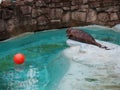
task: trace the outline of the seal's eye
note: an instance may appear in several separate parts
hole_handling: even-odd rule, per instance
[[[69,27],[66,31],[66,33],[70,33],[71,29],[70,31]]]

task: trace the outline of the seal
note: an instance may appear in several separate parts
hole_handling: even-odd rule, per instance
[[[103,48],[107,50],[109,50],[108,47],[105,46],[100,44],[101,43],[96,42],[94,38],[92,37],[94,36],[92,36],[86,32],[82,30],[70,28],[67,28],[66,32],[68,39],[70,39],[81,42],[91,44],[97,46],[101,48]]]

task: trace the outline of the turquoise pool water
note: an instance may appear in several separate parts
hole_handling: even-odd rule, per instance
[[[91,27],[87,28],[83,28],[85,27],[81,28],[83,30],[89,33],[95,38],[100,40],[109,42],[114,43],[120,45],[120,32],[116,32],[110,29],[111,28],[107,28],[93,27],[89,28]]]
[[[42,32],[38,32],[34,34],[26,35],[24,37],[20,37],[3,42],[0,42],[0,86],[0,90],[55,90],[55,89],[59,83],[60,80],[64,75],[67,71],[69,67],[69,60],[61,53],[62,51],[63,50],[69,46],[66,45],[66,41],[67,39],[65,34],[65,30],[67,29],[62,29],[58,30]],[[120,45],[120,33],[109,30],[105,30],[102,28],[80,28],[91,34],[97,39],[98,39],[114,43]],[[13,55],[17,53],[21,53],[25,54],[26,58],[26,62],[25,63],[22,67],[23,69],[20,71],[16,71],[15,69],[19,66],[14,65],[13,60]]]
[[[66,42],[65,44],[66,39],[65,34],[65,30],[60,29],[62,30],[58,31],[39,32],[34,34],[28,35],[7,41],[3,42],[0,43],[0,69],[1,67],[0,74],[0,90],[42,90],[53,90],[57,85],[57,84],[66,71],[69,66],[67,59],[61,54],[61,51],[67,47]],[[20,67],[15,65],[14,66],[13,59],[14,54],[19,53],[19,52],[24,54],[26,57],[26,61],[24,65],[22,66],[24,67],[22,71],[19,72],[14,69]]]

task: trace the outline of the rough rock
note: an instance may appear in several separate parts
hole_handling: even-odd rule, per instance
[[[6,19],[4,20],[9,19],[11,19],[14,13],[12,10],[5,9],[1,11],[2,13],[1,12],[2,16],[2,19]]]
[[[6,30],[10,33],[12,33],[16,32],[16,27],[20,26],[19,25],[19,22],[17,18],[12,19],[8,20],[6,26],[7,24],[7,26]]]
[[[44,0],[37,0],[36,5],[37,7],[41,7],[46,6],[46,4]]]
[[[62,22],[64,23],[68,23],[70,21],[70,17],[71,15],[69,11],[68,13],[64,14],[62,18]]]
[[[10,35],[6,30],[5,24],[4,20],[0,20],[0,41],[3,40],[7,39],[11,36]]]
[[[21,9],[23,15],[30,14],[32,10],[31,6],[22,6]]]
[[[118,20],[119,19],[117,13],[111,13],[110,15],[110,19],[113,20]]]
[[[48,20],[45,16],[41,16],[37,18],[38,25],[44,25],[48,24],[49,21]]]
[[[52,9],[49,11],[52,11],[48,14],[50,15],[50,19],[60,19],[62,16],[63,10],[61,9]]]
[[[84,22],[86,18],[86,12],[73,12],[72,15],[72,19],[74,20],[83,21]]]
[[[92,22],[96,21],[97,17],[97,12],[96,14],[95,10],[90,9],[87,14],[87,22]]]
[[[109,19],[109,15],[106,13],[99,13],[98,16],[98,20],[103,22],[107,22]]]

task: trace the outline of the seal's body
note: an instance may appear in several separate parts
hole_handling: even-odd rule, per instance
[[[82,30],[72,29],[73,28],[68,28],[66,32],[69,39],[75,40],[81,42],[90,44],[95,45],[99,47],[107,49],[107,47],[102,45],[99,43],[95,41],[95,40],[91,35],[86,32]]]

